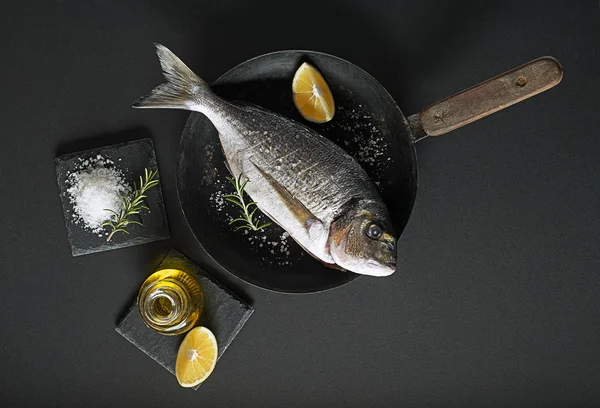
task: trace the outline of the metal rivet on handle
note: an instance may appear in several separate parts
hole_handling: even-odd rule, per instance
[[[516,85],[520,86],[521,87],[525,86],[527,83],[527,79],[525,76],[521,75],[517,77],[516,81]]]

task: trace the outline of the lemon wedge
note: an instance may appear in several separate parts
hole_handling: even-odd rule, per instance
[[[294,104],[302,116],[307,120],[316,123],[324,123],[329,121],[333,118],[335,111],[335,106],[333,97],[328,85],[318,70],[311,65],[305,62],[299,67],[294,76],[292,86]]]
[[[182,387],[193,387],[205,381],[213,371],[216,364],[218,349],[216,339],[214,335],[209,329],[200,326],[195,328],[188,332],[180,346],[177,355],[175,371],[177,380]]]

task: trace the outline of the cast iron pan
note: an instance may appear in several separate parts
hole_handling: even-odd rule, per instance
[[[351,63],[330,55],[309,51],[283,51],[260,56],[242,63],[219,78],[213,86],[214,92],[229,100],[240,100],[254,103],[303,123],[341,146],[358,160],[373,180],[388,208],[397,237],[402,233],[411,213],[418,186],[415,143],[425,137],[443,134],[555,86],[563,78],[559,62],[550,57],[540,58],[430,106],[420,113],[406,118],[387,91],[370,75]],[[222,200],[222,194],[234,191],[225,179],[228,173],[216,130],[204,115],[192,112],[181,137],[178,160],[178,192],[182,208],[189,225],[201,245],[217,262],[234,275],[256,286],[279,292],[296,293],[316,292],[340,286],[360,276],[326,268],[307,254],[290,238],[282,239],[283,230],[274,224],[262,232],[245,234],[228,225],[229,217],[237,215],[236,208]],[[328,82],[336,103],[336,112],[332,121],[325,124],[313,124],[302,119],[292,102],[291,83],[296,70],[305,60],[318,68]]]

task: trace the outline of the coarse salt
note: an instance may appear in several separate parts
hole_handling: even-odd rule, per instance
[[[97,156],[80,161],[73,172],[68,174],[67,179],[69,199],[73,207],[73,219],[76,224],[81,224],[84,228],[94,233],[101,233],[103,229],[102,224],[106,221],[116,218],[108,209],[118,213],[121,207],[121,196],[126,196],[131,193],[131,189],[124,180],[122,172],[114,167],[114,162],[98,154]]]

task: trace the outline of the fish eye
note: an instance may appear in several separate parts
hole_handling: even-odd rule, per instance
[[[382,230],[378,225],[374,223],[370,223],[367,227],[366,230],[366,234],[370,239],[377,240],[383,235],[383,231]]]

